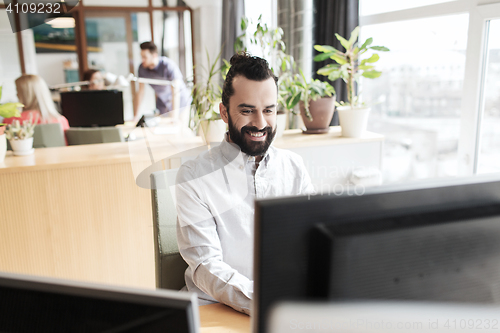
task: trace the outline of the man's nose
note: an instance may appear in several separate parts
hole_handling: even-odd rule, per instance
[[[264,129],[267,125],[267,122],[262,112],[256,112],[252,120],[252,124],[251,125],[256,127],[260,130]]]

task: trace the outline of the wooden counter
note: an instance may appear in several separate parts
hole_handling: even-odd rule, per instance
[[[154,288],[155,284],[151,197],[150,190],[136,186],[135,174],[151,164],[151,156],[160,161],[160,153],[166,156],[178,154],[179,150],[201,145],[199,138],[170,135],[150,139],[152,154],[148,152],[144,139],[128,143],[115,143],[36,149],[32,156],[14,156],[8,151],[4,163],[0,163],[0,183],[2,188],[0,196],[0,270],[5,271],[138,287]],[[171,167],[163,163],[163,168]]]
[[[14,156],[9,152],[0,167],[0,271],[5,271],[138,287],[155,288],[151,195],[147,175],[139,182],[140,174],[153,164],[162,169],[178,167],[184,157],[193,157],[206,148],[199,137],[193,137],[183,132],[167,135],[157,135],[147,130],[136,129],[138,140],[131,142],[36,149],[32,156]],[[276,141],[275,146],[282,148],[291,148],[306,158],[306,166],[313,156],[311,171],[320,163],[341,163],[351,160],[342,154],[359,155],[366,159],[380,154],[380,148],[368,148],[372,155],[368,155],[360,148],[370,144],[381,146],[383,136],[368,133],[363,139],[339,138],[339,131],[333,127],[331,133],[319,135],[303,135],[298,131],[286,132],[284,136]],[[340,149],[335,153],[327,149]],[[356,154],[356,146],[362,153]],[[373,163],[380,164],[380,158]]]

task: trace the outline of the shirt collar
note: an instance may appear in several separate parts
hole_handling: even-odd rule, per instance
[[[231,161],[239,154],[243,155],[244,166],[249,162],[255,162],[255,157],[241,152],[241,149],[234,143],[229,142],[229,134],[227,131],[224,136],[224,139],[220,145],[221,151],[226,160]],[[268,167],[269,161],[272,157],[270,156],[274,155],[274,150],[275,148],[271,145],[263,157],[260,163],[264,162],[265,166]]]

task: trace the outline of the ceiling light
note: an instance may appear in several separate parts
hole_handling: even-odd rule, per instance
[[[50,19],[46,19],[45,22],[50,25],[54,28],[74,28],[75,26],[75,22],[74,18],[70,17],[57,17],[59,18]]]

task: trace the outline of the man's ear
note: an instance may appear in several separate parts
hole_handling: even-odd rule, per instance
[[[227,112],[229,111],[225,107],[222,102],[219,105],[219,109],[222,120],[226,123],[230,122],[229,121]]]

